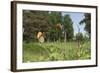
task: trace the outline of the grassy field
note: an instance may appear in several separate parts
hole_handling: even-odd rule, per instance
[[[66,60],[79,60],[90,59],[91,57],[91,51],[90,42],[85,42],[83,45],[82,43],[80,48],[78,48],[78,44],[75,42],[65,42],[67,43],[61,42],[63,43],[59,42],[55,42],[51,43],[53,42],[39,43],[31,43],[33,42],[29,43],[25,43],[24,41],[23,46],[23,62],[34,62],[47,61],[51,61]]]

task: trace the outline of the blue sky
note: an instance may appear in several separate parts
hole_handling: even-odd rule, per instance
[[[77,32],[78,34],[78,26],[80,29],[80,33],[81,31],[84,35],[85,33],[85,29],[84,31],[85,24],[80,25],[79,23],[84,17],[84,13],[74,12],[62,12],[62,14],[63,16],[68,14],[68,16],[69,14],[73,22],[74,34],[74,36]]]

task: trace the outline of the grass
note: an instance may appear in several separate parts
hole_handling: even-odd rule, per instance
[[[29,43],[25,43],[24,41],[23,46],[23,62],[34,62],[47,61],[51,61],[66,60],[79,60],[90,59],[91,57],[91,51],[90,42],[86,42],[83,44],[81,44],[81,48],[78,48],[78,44],[75,42],[65,42],[67,43],[61,42],[53,42],[39,43],[34,42],[32,43],[33,42]]]

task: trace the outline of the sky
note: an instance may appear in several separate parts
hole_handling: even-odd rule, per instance
[[[83,18],[84,20],[84,13],[74,12],[62,12],[62,14],[63,16],[68,14],[68,16],[69,14],[73,22],[74,34],[74,35],[79,32],[78,27],[80,28],[80,32],[84,34],[85,34],[85,29],[84,31],[85,24],[80,25],[79,23]]]

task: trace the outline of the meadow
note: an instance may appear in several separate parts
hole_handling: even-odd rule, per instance
[[[52,61],[56,61],[73,60],[82,60],[91,59],[91,14],[89,13],[70,12],[56,11],[45,11],[27,10],[23,10],[23,44],[23,62],[31,62]],[[79,16],[80,14],[80,17],[78,17],[78,21],[75,17]],[[73,14],[73,18],[72,16]]]
[[[35,62],[50,61],[56,61],[71,60],[81,60],[90,59],[91,57],[91,43],[88,41],[87,41],[82,44],[81,43],[81,47],[78,47],[78,43],[73,41],[74,42],[65,42],[67,43],[63,42],[47,42],[41,43],[35,42],[25,43],[24,41],[23,46],[23,62]]]

